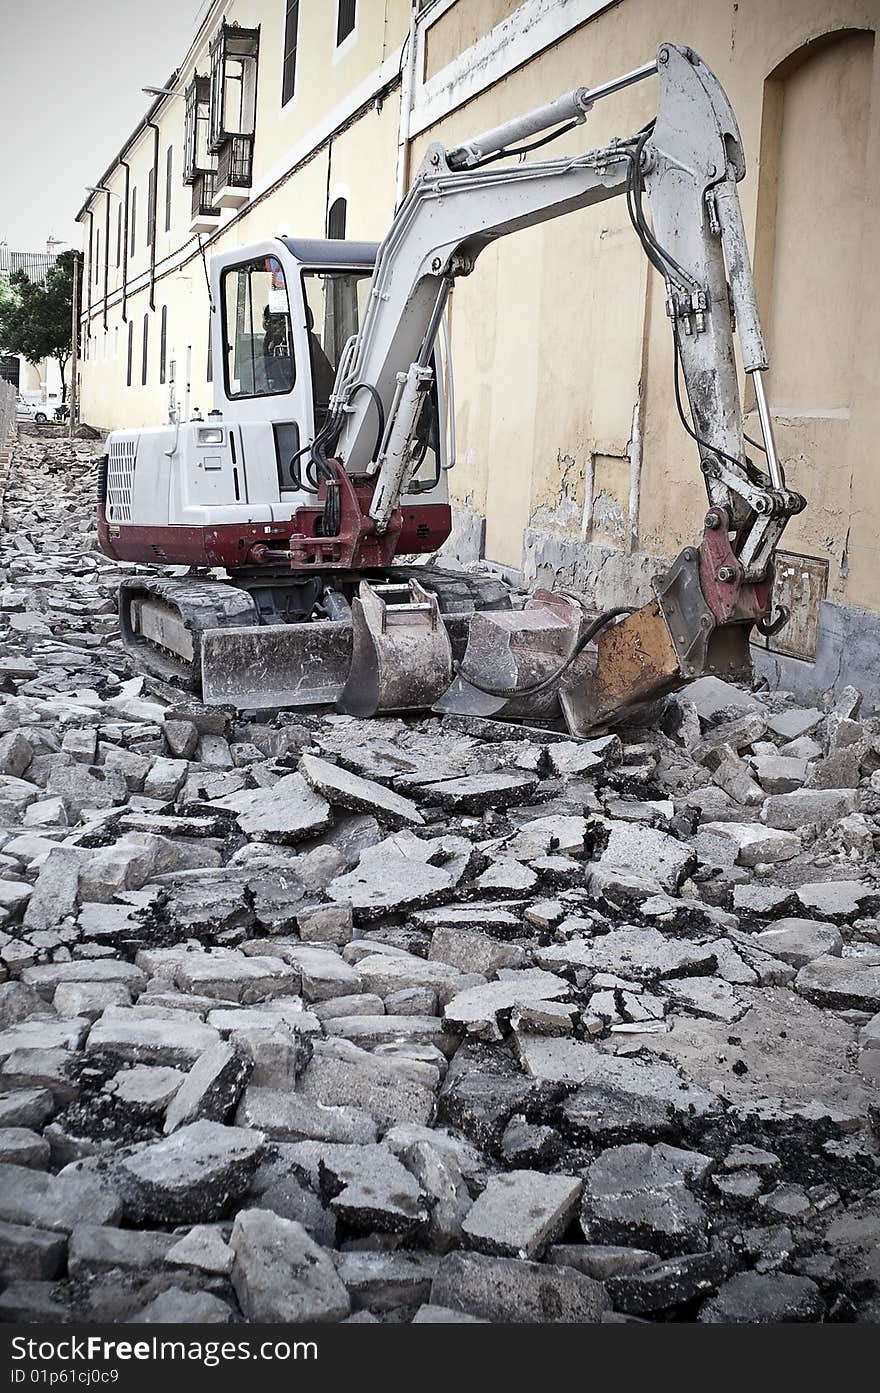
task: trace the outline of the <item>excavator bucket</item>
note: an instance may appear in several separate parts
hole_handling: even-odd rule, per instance
[[[400,583],[372,584],[363,580],[352,606],[353,628],[353,651],[348,678],[337,703],[339,710],[362,718],[380,713],[428,709],[449,684],[452,676],[452,649],[436,595],[428,593],[414,578]]]
[[[231,705],[241,709],[261,710],[335,704],[346,683],[352,660],[352,625],[346,621],[324,620],[297,624],[240,627],[205,631],[201,641],[202,701],[209,706]]]
[[[521,610],[476,612],[471,620],[464,659],[452,685],[434,705],[435,712],[516,720],[548,720],[559,716],[559,693],[555,684],[533,694],[529,689],[558,671],[577,641],[585,612],[579,604],[565,596],[539,590]]]

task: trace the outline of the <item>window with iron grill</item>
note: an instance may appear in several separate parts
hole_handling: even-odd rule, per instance
[[[96,229],[95,236],[94,274],[94,279],[96,285],[99,279],[100,236],[100,229]]]
[[[285,19],[281,105],[285,105],[293,97],[295,90],[298,38],[299,0],[287,0]]]
[[[164,384],[166,380],[167,354],[167,305],[163,305],[161,310],[160,335],[159,380],[160,384]]]
[[[127,351],[127,370],[126,385],[130,388],[132,384],[133,366],[133,334],[134,326],[133,321],[129,321],[128,326]]]
[[[346,234],[347,210],[347,200],[341,197],[336,199],[329,209],[327,224],[327,236],[331,239],[344,239]]]
[[[118,206],[117,225],[116,248],[116,268],[119,268],[121,264],[122,244],[123,212],[122,201],[120,201]]]
[[[130,199],[130,238],[129,255],[133,255],[135,251],[136,239],[136,213],[137,203],[136,196],[137,192],[136,187],[132,187]]]
[[[143,317],[143,334],[142,357],[142,385],[147,386],[148,360],[148,336],[149,316],[146,312]]]
[[[185,100],[184,154],[183,182],[192,185],[200,171],[209,170],[214,166],[208,151],[208,135],[210,92],[210,77],[196,75],[186,90]]]
[[[356,0],[338,0],[336,46],[340,46],[343,42],[354,30],[356,17]]]
[[[171,232],[172,187],[173,157],[173,148],[170,144],[166,152],[165,205],[165,232]]]
[[[236,135],[253,136],[256,102],[256,76],[259,41],[259,29],[245,29],[235,25],[229,25],[224,21],[210,45],[211,76],[210,85],[209,150],[217,152],[229,138]]]

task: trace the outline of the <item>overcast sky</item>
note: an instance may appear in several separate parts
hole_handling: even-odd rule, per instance
[[[3,58],[0,86],[0,162],[3,172],[0,197],[0,235],[14,250],[41,250],[50,234],[79,247],[81,231],[73,221],[85,198],[85,186],[96,182],[153,100],[141,92],[142,85],[162,85],[182,59],[188,47],[202,0],[66,0],[0,0],[0,48]]]

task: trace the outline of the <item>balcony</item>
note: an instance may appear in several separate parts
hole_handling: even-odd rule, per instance
[[[192,212],[190,229],[193,234],[211,233],[219,226],[221,214],[215,194],[216,174],[212,171],[201,170],[196,172],[192,186]]]
[[[218,153],[215,180],[215,205],[220,208],[238,208],[248,201],[252,178],[253,146],[253,136],[244,134],[229,135]]]

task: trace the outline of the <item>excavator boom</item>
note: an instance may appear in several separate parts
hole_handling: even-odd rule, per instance
[[[334,624],[332,648],[347,672],[341,695],[336,674],[330,685],[351,712],[421,707],[534,719],[563,716],[575,734],[706,672],[747,675],[751,629],[768,632],[785,617],[771,618],[772,557],[787,520],[804,507],[803,497],[788,488],[776,450],[762,376],[768,365],[736,186],[746,171],[736,118],[716,77],[689,47],[663,43],[654,61],[590,90],[583,87],[453,148],[432,144],[378,251],[359,323],[339,351],[326,406],[298,424],[290,469],[304,499],[246,553],[251,563],[286,567],[292,576],[315,586],[323,621]],[[404,581],[389,570],[410,539],[431,535],[423,496],[445,500],[443,433],[429,425],[439,399],[438,339],[449,294],[457,277],[471,274],[481,251],[496,239],[616,197],[625,197],[634,233],[663,282],[673,342],[675,403],[696,449],[708,499],[703,537],[655,579],[653,601],[635,613],[596,615],[571,598],[539,594],[521,611],[476,606],[464,630],[447,637],[449,612],[425,569]],[[215,359],[227,365],[221,407],[232,405],[253,433],[266,415],[272,419],[277,454],[286,369],[277,357],[265,368],[274,398],[266,404],[256,386],[233,395],[228,376],[242,349],[230,346],[230,278],[264,264],[272,273],[264,342],[285,342],[283,296],[294,306],[300,267],[287,256],[294,244],[281,240],[214,259]],[[597,100],[656,75],[659,86],[658,116],[641,130],[588,152],[558,159],[504,163],[550,140],[584,123]],[[275,632],[271,645],[286,672],[282,691],[328,694],[289,654],[300,651],[314,667],[315,635]],[[212,652],[217,671],[234,674],[255,650],[253,634],[235,648],[237,632],[224,617],[214,634],[200,631],[201,652]],[[734,334],[744,369],[751,376],[763,439],[758,464],[747,451]],[[439,440],[436,471],[426,478],[423,467],[430,437]],[[175,627],[141,597],[150,623],[168,633]],[[251,360],[250,384],[257,381],[253,329],[244,349]],[[237,682],[221,680],[219,689],[244,701]],[[337,630],[350,614],[351,644]]]

